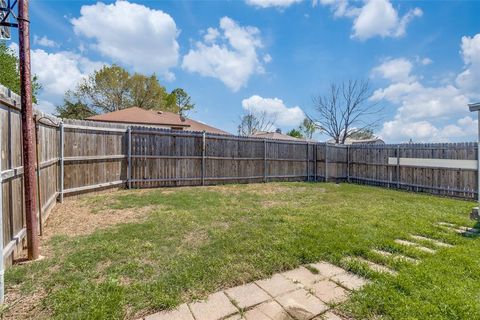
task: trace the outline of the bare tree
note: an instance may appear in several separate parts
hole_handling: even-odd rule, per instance
[[[242,136],[250,136],[260,131],[270,131],[273,129],[275,121],[268,118],[265,112],[260,113],[256,113],[248,112],[240,118],[240,123],[238,127],[238,134]]]
[[[344,144],[346,139],[357,132],[363,132],[367,130],[374,130],[381,120],[383,108],[375,103],[368,101],[372,93],[370,89],[369,82],[365,80],[351,80],[340,84],[332,83],[329,91],[327,95],[313,97],[313,103],[317,116],[311,119],[319,130],[325,133],[335,140],[335,143]]]

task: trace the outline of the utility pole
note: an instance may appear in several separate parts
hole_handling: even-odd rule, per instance
[[[32,103],[31,70],[30,52],[29,7],[29,0],[19,0],[18,5],[19,48],[19,57],[20,61],[19,66],[21,90],[21,102],[22,108],[21,112],[22,126],[23,150],[24,180],[26,219],[28,258],[28,260],[36,260],[39,256],[39,246],[38,227],[36,193],[35,160],[34,135],[34,129]]]
[[[18,28],[19,44],[19,62],[20,84],[22,137],[23,153],[24,185],[27,240],[28,260],[35,260],[39,258],[39,242],[36,194],[35,157],[35,142],[32,102],[31,67],[30,55],[29,6],[29,0],[20,0],[11,2],[11,0],[0,0],[0,38],[9,39],[10,35],[9,27]],[[14,14],[14,7],[17,3],[18,15]],[[12,23],[9,22],[9,17],[13,17],[17,21]]]

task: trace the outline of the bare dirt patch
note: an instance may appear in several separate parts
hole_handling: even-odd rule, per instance
[[[156,207],[150,206],[139,208],[132,208],[119,210],[98,208],[93,208],[86,202],[80,199],[67,199],[61,204],[57,204],[53,209],[48,219],[44,229],[43,241],[47,240],[55,235],[66,235],[70,237],[91,234],[96,230],[123,223],[140,221],[146,217]]]
[[[42,308],[40,301],[46,296],[46,292],[43,290],[37,290],[28,294],[22,293],[17,286],[11,286],[7,288],[7,295],[5,295],[5,301],[1,315],[1,319],[40,319],[47,319],[49,316],[45,309]]]

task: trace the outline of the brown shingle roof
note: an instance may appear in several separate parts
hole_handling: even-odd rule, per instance
[[[109,122],[133,124],[155,126],[164,126],[178,128],[182,128],[183,130],[194,131],[204,131],[217,134],[229,134],[229,133],[194,120],[182,117],[180,115],[170,112],[164,111],[148,110],[137,107],[132,107],[112,112],[89,117],[85,120],[105,122]]]

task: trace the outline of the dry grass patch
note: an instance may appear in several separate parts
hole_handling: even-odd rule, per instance
[[[118,209],[93,208],[89,203],[78,199],[67,199],[61,204],[57,204],[51,213],[44,229],[44,234],[41,241],[45,241],[56,235],[66,235],[70,237],[81,235],[87,235],[93,233],[95,230],[104,228],[122,223],[137,222],[144,220],[152,210],[156,209],[160,206],[148,206],[140,208]]]

